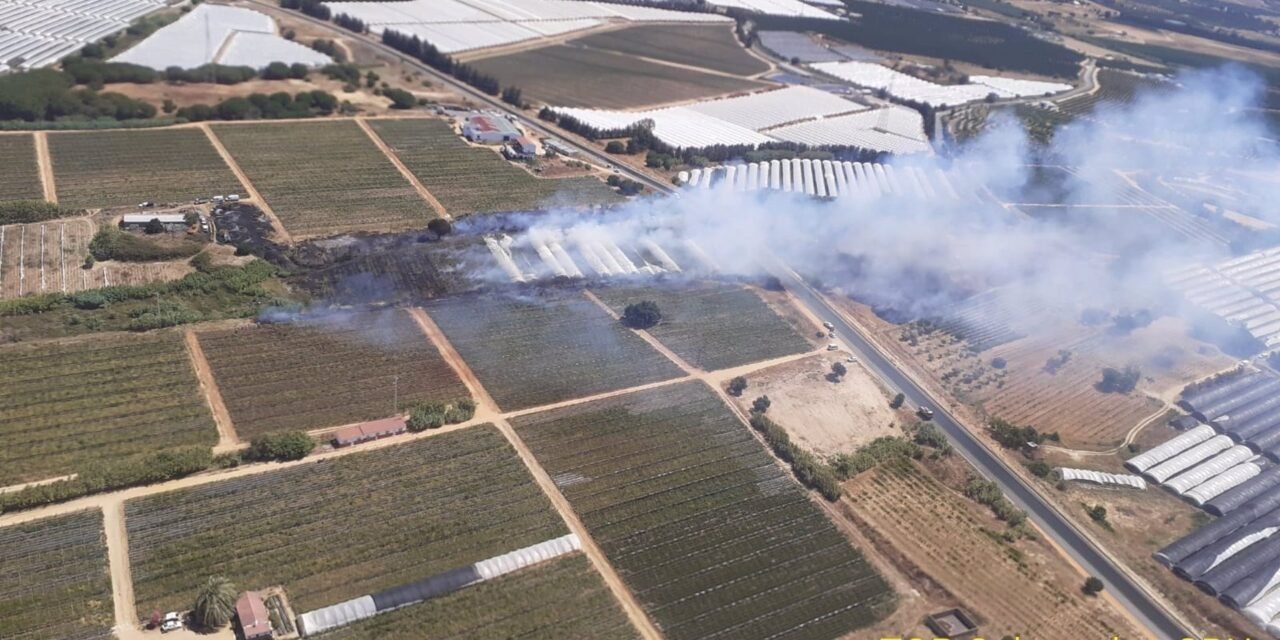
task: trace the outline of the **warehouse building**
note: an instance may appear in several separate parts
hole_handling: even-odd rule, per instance
[[[464,117],[462,128],[463,136],[469,141],[486,144],[501,144],[515,141],[523,136],[522,132],[510,121],[502,117],[480,113],[471,113]]]
[[[142,214],[126,214],[121,218],[120,227],[125,230],[142,231],[154,220],[158,220],[167,232],[181,232],[186,230],[188,225],[183,214],[140,213]]]

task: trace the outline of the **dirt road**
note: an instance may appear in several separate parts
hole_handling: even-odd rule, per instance
[[[212,412],[220,439],[214,449],[215,454],[234,450],[239,447],[240,441],[234,428],[234,424],[222,398],[219,388],[195,332],[188,328],[184,333],[185,344],[202,391]]]
[[[44,199],[50,203],[57,204],[56,186],[51,157],[49,150],[47,133],[42,131],[34,132],[34,143],[43,192]]]
[[[440,203],[408,168],[377,133],[369,126],[365,118],[357,117],[355,120],[358,125],[383,154],[412,186],[422,199],[426,201],[436,212],[439,216],[447,220],[452,219],[445,207]]]

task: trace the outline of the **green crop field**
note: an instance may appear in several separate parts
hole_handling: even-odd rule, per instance
[[[774,85],[651,62],[622,54],[614,54],[568,45],[555,45],[508,55],[478,60],[469,64],[484,73],[497,77],[502,84],[522,87],[525,95],[554,106],[624,109],[703,98],[766,88]]]
[[[360,127],[354,121],[326,121],[309,123],[264,123],[213,126],[217,135],[290,233],[304,236],[333,234],[356,231],[383,231],[422,227],[436,214]]]
[[[113,637],[114,614],[101,511],[93,509],[0,528],[0,638],[7,640],[106,640]]]
[[[169,448],[216,443],[216,430],[179,333],[167,332],[140,336],[117,334],[69,341],[11,345],[0,348],[0,479],[0,487],[72,473],[82,464],[108,461]]]
[[[808,342],[753,292],[736,286],[705,286],[692,288],[632,287],[605,288],[594,291],[599,298],[620,314],[630,304],[644,300],[655,301],[662,313],[662,323],[648,330],[651,334],[682,358],[697,367],[708,370],[721,369],[807,351],[811,348]]]
[[[14,135],[0,135],[0,201],[27,200],[43,200],[43,190],[40,179],[33,138],[32,134],[16,134]]]
[[[893,609],[893,591],[738,419],[702,383],[689,383],[641,392],[518,418],[513,423],[536,457],[556,481],[601,548],[668,638],[836,638],[874,623]]]
[[[739,75],[752,75],[769,71],[769,64],[747,52],[738,41],[732,25],[712,24],[708,25],[643,25],[591,35],[572,41],[572,44],[714,70]]]
[[[434,599],[388,612],[325,635],[325,640],[376,640],[388,638],[416,638],[422,640],[454,638],[518,638],[556,640],[619,640],[638,637],[615,600],[585,556],[579,553],[532,567]]]
[[[582,206],[617,202],[622,199],[600,180],[589,177],[563,178],[538,178],[514,166],[491,150],[470,146],[444,121],[432,119],[407,119],[403,120],[371,120],[370,125],[410,170],[453,216],[492,212],[536,210],[556,206]]]
[[[681,370],[585,297],[532,300],[476,299],[435,303],[426,308],[450,341],[479,378],[487,391],[504,410],[517,410],[620,389],[679,376]]]
[[[292,429],[309,430],[392,416],[399,409],[421,400],[445,401],[467,397],[467,390],[409,314],[402,309],[365,313],[338,313],[305,318],[291,324],[273,324],[198,333],[198,338],[239,435],[243,440],[267,432]]]
[[[283,584],[295,611],[304,612],[394,587],[567,534],[566,528],[505,439],[492,426],[482,426],[337,458],[127,501],[125,507],[134,590],[140,616],[189,605],[198,585],[211,575],[224,575],[243,590]]]
[[[120,131],[56,132],[47,134],[59,203],[70,207],[99,207],[132,206],[144,201],[179,202],[220,194],[243,192],[243,188],[202,131],[194,128],[181,129]]]

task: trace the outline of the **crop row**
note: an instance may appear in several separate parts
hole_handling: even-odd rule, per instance
[[[893,607],[892,590],[713,393],[694,382],[617,397],[516,419],[516,428],[544,467],[561,482],[562,490],[613,564],[669,638],[766,638],[770,637],[827,638],[840,636],[879,620]]]
[[[505,410],[516,410],[634,386],[678,376],[680,372],[677,367],[593,303],[578,297],[550,297],[538,300],[472,299],[433,303],[426,307],[452,344],[466,360],[497,403]]]
[[[363,313],[345,313],[299,319],[293,323],[201,332],[198,337],[240,436],[247,437],[271,431],[290,429],[308,430],[388,416],[415,402],[426,400],[444,401],[467,396],[465,387],[406,311],[398,310]]]
[[[688,289],[660,287],[606,288],[597,291],[597,295],[619,314],[630,304],[643,300],[654,301],[662,312],[662,322],[649,330],[655,337],[691,364],[707,370],[722,369],[806,351],[811,347],[792,327],[753,292],[734,286],[708,286]]]
[[[373,231],[422,227],[434,215],[431,209],[360,127],[354,121],[328,121],[309,123],[269,123],[215,126],[217,135],[289,231],[301,235],[316,235],[364,230]]]
[[[484,426],[327,461],[129,501],[126,506],[132,568],[139,611],[166,609],[186,603],[205,576],[218,572],[247,590],[283,583],[296,609],[305,611],[393,587],[562,535],[565,528],[505,440],[493,427]]]
[[[43,193],[36,157],[33,135],[29,134],[16,134],[14,135],[0,135],[0,201],[25,200],[43,200]]]
[[[144,336],[104,335],[96,339],[9,346],[0,349],[0,411],[0,486],[70,473],[83,464],[189,445],[212,444],[217,439],[211,415],[206,406],[180,336],[174,332]]]
[[[136,131],[59,132],[48,134],[59,203],[75,207],[102,207],[134,205],[142,201],[179,202],[203,196],[242,192],[243,188],[202,131],[194,128]]]
[[[0,637],[9,640],[42,640],[48,638],[63,640],[105,640],[112,637],[113,614],[111,582],[108,574],[102,515],[99,510],[88,510],[0,528]]]
[[[594,178],[542,179],[512,165],[490,149],[472,147],[465,143],[447,122],[433,119],[408,119],[404,120],[373,120],[370,126],[390,146],[405,165],[444,206],[453,216],[504,211],[526,211],[558,206],[578,206],[610,203],[620,200],[604,183]]]

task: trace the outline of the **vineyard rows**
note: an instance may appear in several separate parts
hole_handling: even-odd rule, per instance
[[[288,230],[295,235],[322,235],[358,231],[379,231],[423,227],[435,214],[355,121],[324,121],[311,123],[262,123],[213,126],[216,134]]]
[[[200,129],[182,129],[117,131],[61,132],[48,133],[48,137],[59,203],[73,207],[92,208],[136,205],[142,201],[179,202],[220,194],[243,192],[243,187]]]
[[[95,509],[0,528],[0,638],[7,640],[105,640],[112,638],[113,614],[111,584],[107,569],[107,556],[103,533],[103,518],[101,512]]]
[[[1026,336],[1010,326],[1010,322],[1020,314],[1026,312],[1025,308],[1018,306],[1019,301],[1013,300],[997,291],[990,291],[970,298],[953,306],[942,313],[942,318],[936,322],[939,328],[966,341],[971,350],[981,352],[1017,340]]]
[[[447,401],[468,396],[466,388],[405,310],[391,310],[365,313],[339,313],[301,318],[291,324],[274,324],[204,332],[197,335],[240,437],[244,440],[266,432],[293,429],[308,430],[386,417],[421,400]]]
[[[508,412],[677,377],[681,370],[589,300],[574,297],[531,300],[471,299],[432,303],[425,307],[500,407]]]
[[[997,526],[974,514],[975,508],[905,459],[885,464],[845,485],[855,513],[918,567],[977,610],[977,614],[988,621],[984,627],[991,636],[1022,633],[1023,637],[1050,638],[1109,637],[1131,635],[1121,621],[1100,602],[1086,600],[1073,591],[1076,585],[1065,586],[1054,580],[1056,574],[1021,549],[1014,549],[984,531]]]
[[[636,638],[637,634],[584,554],[576,554],[511,574],[422,603],[391,611],[326,635],[324,640],[378,640],[388,638],[422,637],[423,630],[430,629],[432,638],[526,638],[530,640],[618,640]]]
[[[678,355],[695,366],[708,370],[722,369],[807,351],[811,347],[785,320],[776,313],[755,293],[736,286],[709,286],[690,290],[652,287],[608,288],[600,289],[595,293],[620,315],[628,304],[644,300],[654,301],[662,312],[662,322],[648,331]]]
[[[88,340],[9,345],[0,349],[0,428],[0,487],[70,473],[81,465],[182,446],[214,444],[217,436],[209,409],[205,405],[180,336],[173,332],[144,335],[105,335]]]
[[[455,216],[479,213],[534,210],[560,206],[585,206],[617,202],[621,199],[599,179],[588,177],[549,179],[538,178],[504,160],[491,149],[473,147],[464,142],[447,122],[433,119],[409,119],[405,120],[371,120],[369,124],[431,193]]]
[[[43,200],[43,188],[40,178],[33,136],[29,134],[17,134],[15,135],[0,135],[0,201],[27,200]]]
[[[620,574],[669,638],[834,638],[872,624],[894,608],[893,591],[713,393],[700,384],[690,382],[516,419],[518,432],[554,479]]]
[[[127,501],[125,509],[137,609],[144,618],[151,610],[169,610],[188,604],[198,585],[210,574],[224,575],[244,590],[283,584],[296,611],[308,611],[411,582],[567,533],[564,525],[503,437],[489,425],[307,465]]]
[[[1133,74],[1115,70],[1101,69],[1098,73],[1099,90],[1094,93],[1078,95],[1058,102],[1060,111],[1071,116],[1078,116],[1090,114],[1101,104],[1114,106],[1131,104],[1140,93],[1171,86],[1163,82]]]

